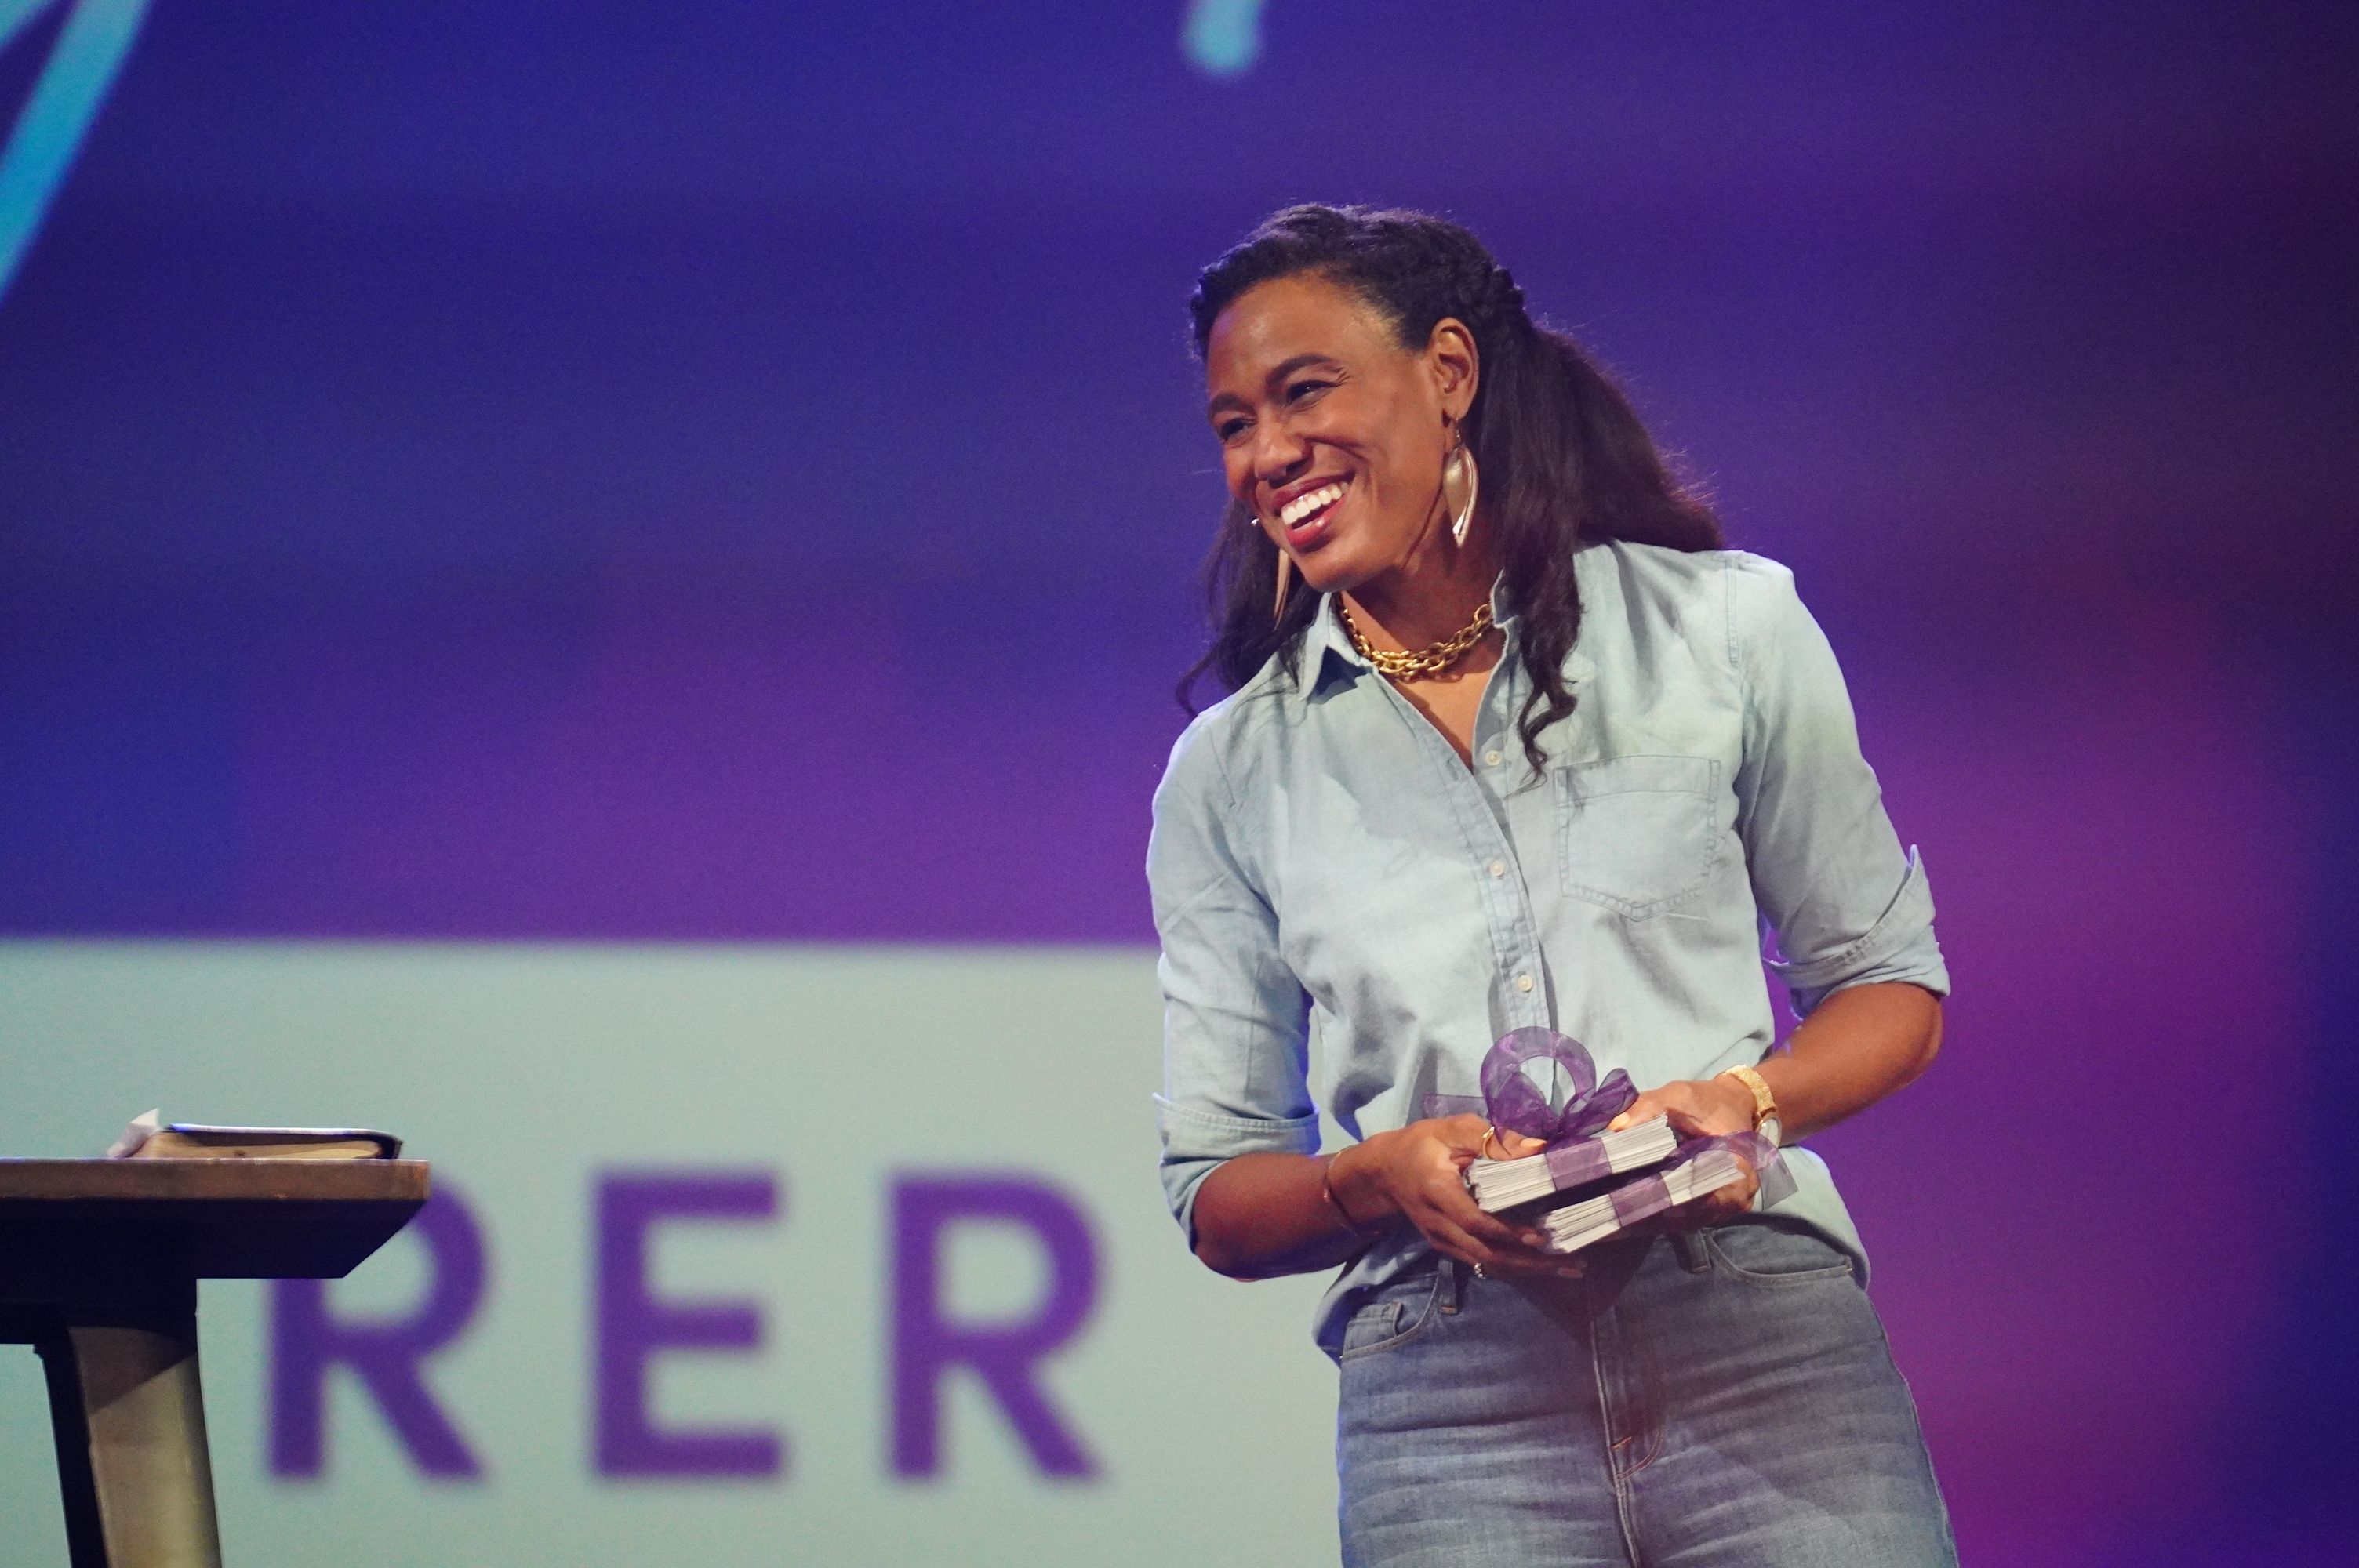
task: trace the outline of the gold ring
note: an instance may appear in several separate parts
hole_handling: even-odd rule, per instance
[[[1488,1153],[1492,1144],[1497,1138],[1497,1130],[1495,1123],[1486,1125],[1486,1130],[1483,1141],[1477,1148],[1488,1157],[1505,1158],[1504,1142],[1499,1142],[1499,1155],[1490,1157]]]

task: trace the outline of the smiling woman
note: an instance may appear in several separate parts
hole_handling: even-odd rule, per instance
[[[1283,211],[1207,273],[1190,306],[1196,343],[1206,362],[1211,418],[1234,503],[1207,565],[1217,637],[1182,689],[1208,672],[1234,690],[1275,655],[1291,671],[1319,594],[1288,592],[1295,569],[1318,591],[1382,564],[1446,592],[1412,592],[1390,608],[1403,637],[1431,631],[1430,610],[1459,625],[1502,572],[1523,610],[1535,687],[1518,724],[1528,754],[1538,730],[1571,712],[1571,699],[1556,670],[1576,640],[1582,607],[1571,564],[1579,541],[1615,539],[1698,552],[1722,544],[1716,519],[1677,482],[1625,398],[1570,339],[1532,324],[1518,288],[1473,236],[1451,224],[1403,213],[1366,218],[1315,204]],[[1472,534],[1440,493],[1454,456],[1483,503],[1484,530]],[[1345,527],[1343,496],[1305,515],[1318,491],[1358,482],[1360,524]],[[1309,473],[1291,467],[1309,449],[1315,442],[1327,460]],[[1478,648],[1459,674],[1468,678],[1489,668],[1490,655]]]
[[[1308,206],[1285,210],[1203,274],[1191,306],[1231,503],[1207,568],[1216,636],[1200,666],[1231,690],[1181,736],[1157,798],[1149,865],[1166,992],[1165,1186],[1195,1253],[1212,1268],[1245,1279],[1340,1265],[1317,1334],[1342,1370],[1337,1448],[1346,1563],[1950,1564],[1955,1552],[1909,1399],[1864,1293],[1862,1245],[1822,1161],[1788,1149],[1792,1191],[1764,1203],[1754,1173],[1572,1260],[1550,1251],[1532,1220],[1481,1212],[1462,1179],[1473,1158],[1540,1146],[1434,1103],[1470,1094],[1488,1044],[1516,1028],[1560,1029],[1645,1090],[1614,1125],[1663,1116],[1684,1139],[1749,1131],[1795,1141],[1877,1101],[1930,1064],[1948,987],[1920,860],[1898,844],[1860,750],[1840,671],[1781,567],[1722,547],[1712,514],[1679,486],[1626,401],[1569,340],[1535,326],[1511,277],[1465,230],[1419,213]],[[1801,1023],[1778,1054],[1756,938],[1767,920]],[[1307,1044],[1315,1020],[1328,1069],[1314,1097]],[[1353,1141],[1319,1155],[1321,1108]]]

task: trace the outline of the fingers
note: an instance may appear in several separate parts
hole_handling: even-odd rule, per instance
[[[1458,1228],[1480,1252],[1466,1260],[1483,1264],[1489,1272],[1527,1276],[1578,1276],[1581,1267],[1547,1249],[1547,1233],[1534,1226],[1511,1224],[1496,1216],[1484,1213],[1462,1192],[1445,1199],[1439,1217]]]
[[[1729,1218],[1749,1211],[1759,1188],[1758,1170],[1750,1161],[1739,1156],[1736,1161],[1738,1180],[1702,1196],[1715,1200]]]
[[[1466,1263],[1503,1271],[1531,1264],[1538,1249],[1527,1244],[1516,1232],[1478,1213],[1470,1217],[1443,1210],[1439,1205],[1419,1205],[1411,1208],[1408,1216],[1436,1249]]]
[[[1669,1117],[1675,1130],[1685,1131],[1681,1125],[1683,1118],[1691,1122],[1702,1110],[1701,1100],[1694,1092],[1698,1086],[1687,1080],[1662,1086],[1641,1094],[1632,1104],[1608,1124],[1608,1130],[1618,1130],[1660,1117]]]
[[[1685,1107],[1672,1106],[1667,1108],[1665,1113],[1674,1132],[1683,1139],[1710,1135],[1711,1130],[1698,1115]]]
[[[1419,1207],[1435,1226],[1446,1226],[1488,1253],[1503,1257],[1538,1252],[1545,1239],[1544,1234],[1532,1227],[1516,1227],[1478,1207],[1461,1182],[1454,1181],[1433,1186],[1419,1195]],[[1422,1217],[1413,1213],[1412,1217],[1420,1219],[1421,1229],[1425,1227]]]
[[[1563,1256],[1518,1243],[1505,1248],[1485,1245],[1478,1239],[1470,1238],[1471,1244],[1461,1260],[1482,1269],[1486,1276],[1501,1278],[1578,1278],[1583,1266]]]
[[[1455,1165],[1462,1168],[1474,1159],[1487,1157],[1484,1145],[1492,1125],[1482,1117],[1469,1113],[1430,1120],[1422,1124],[1449,1153]]]
[[[1608,1130],[1618,1130],[1659,1116],[1668,1117],[1674,1130],[1685,1138],[1751,1130],[1750,1115],[1737,1112],[1725,1090],[1706,1080],[1682,1080],[1646,1091],[1608,1124]]]
[[[1545,1247],[1546,1234],[1535,1227],[1513,1226],[1476,1208],[1463,1217],[1448,1216],[1478,1242],[1502,1257],[1539,1252]]]
[[[1544,1249],[1545,1234],[1534,1227],[1515,1226],[1482,1210],[1466,1189],[1454,1146],[1469,1128],[1436,1122],[1433,1162],[1427,1166],[1402,1205],[1402,1211],[1437,1249],[1462,1262],[1482,1267],[1487,1274],[1530,1277],[1573,1275],[1580,1268]],[[1473,1139],[1480,1140],[1490,1129],[1481,1119],[1450,1119],[1448,1124],[1471,1119]]]
[[[1664,1114],[1663,1089],[1644,1092],[1627,1108],[1608,1123],[1608,1131],[1618,1131]]]

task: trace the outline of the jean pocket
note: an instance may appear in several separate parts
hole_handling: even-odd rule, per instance
[[[1374,1299],[1360,1305],[1344,1323],[1340,1348],[1333,1353],[1338,1364],[1397,1348],[1419,1336],[1434,1319],[1443,1281],[1440,1271],[1432,1270],[1380,1288]]]
[[[1800,1285],[1855,1279],[1855,1267],[1851,1256],[1814,1231],[1757,1222],[1715,1227],[1702,1232],[1715,1272],[1749,1284],[1777,1286]]]
[[[1570,766],[1558,773],[1562,878],[1566,892],[1635,919],[1646,918],[1693,895],[1706,884],[1713,868],[1719,837],[1714,817],[1720,764],[1711,758],[1665,755],[1623,757]]]

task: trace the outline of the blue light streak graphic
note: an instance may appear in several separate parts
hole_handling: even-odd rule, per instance
[[[1210,75],[1231,78],[1244,73],[1256,62],[1261,51],[1260,21],[1264,0],[1191,0],[1182,29],[1182,49],[1191,62]]]
[[[0,296],[4,297],[135,38],[147,0],[76,0],[61,27],[49,59],[40,71],[0,152]],[[0,0],[0,49],[4,48],[57,0]]]

